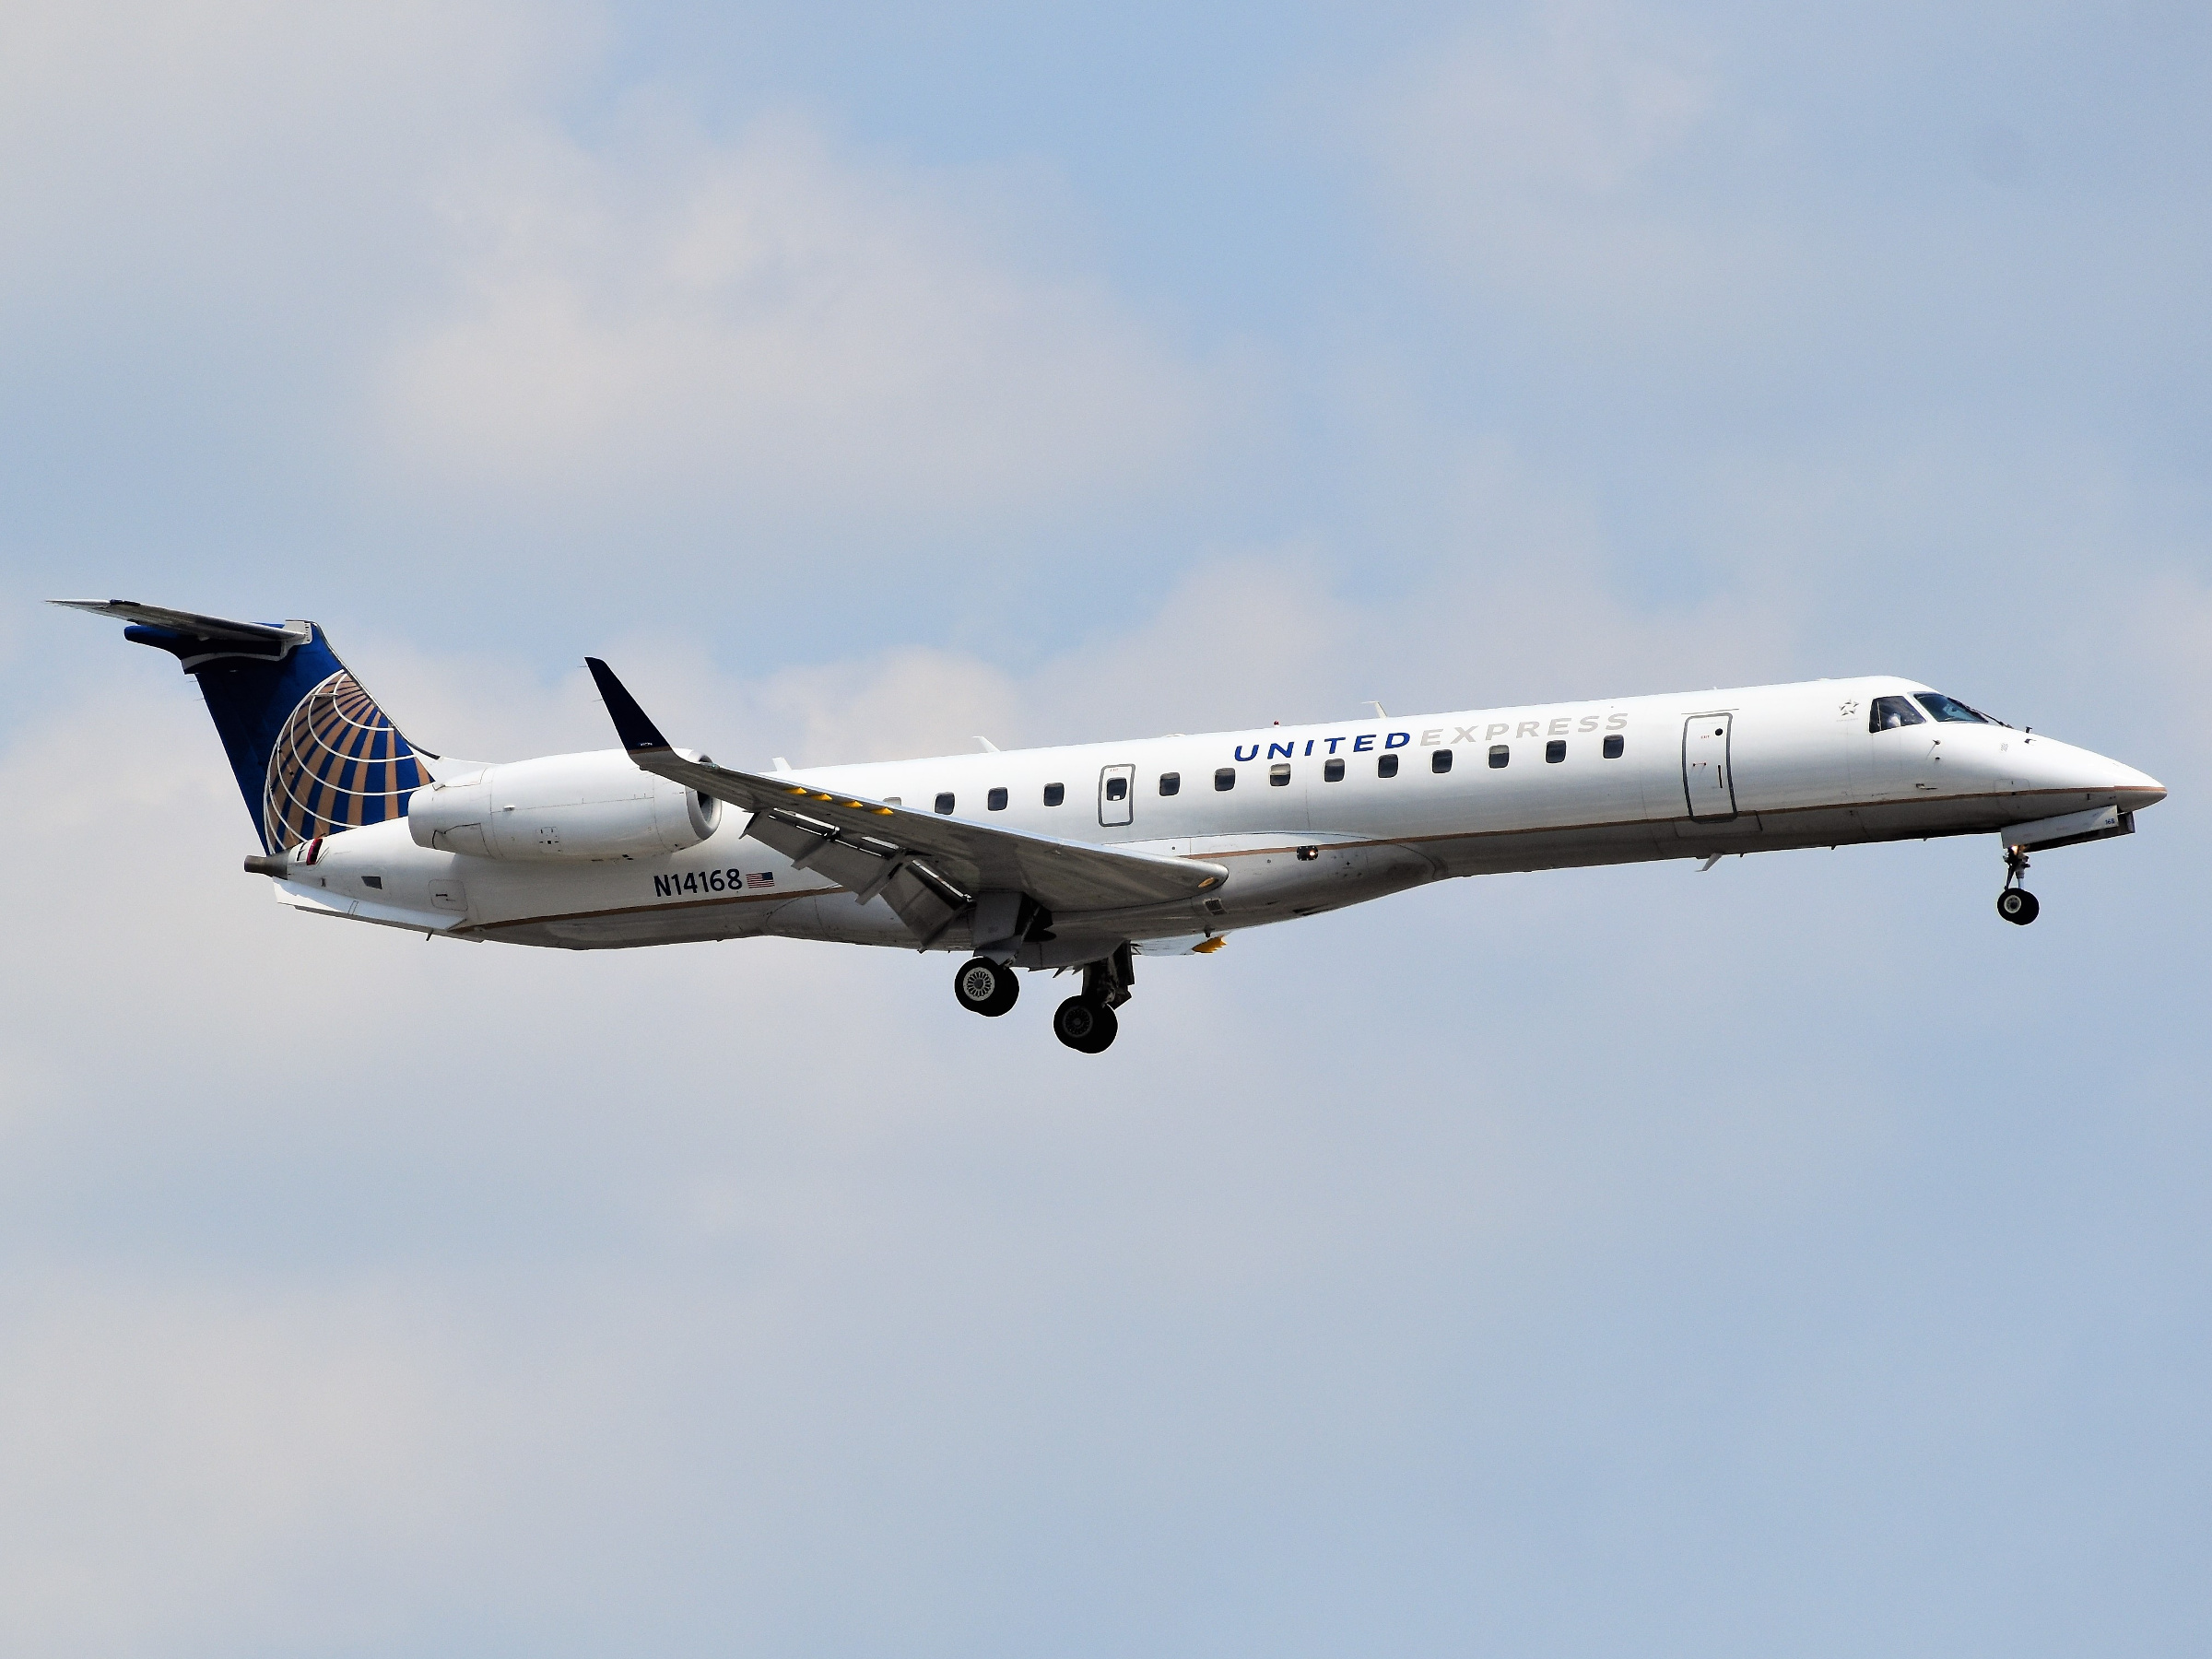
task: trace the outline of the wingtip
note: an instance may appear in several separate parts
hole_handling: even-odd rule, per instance
[[[625,749],[632,754],[671,748],[670,745],[605,661],[589,655],[583,660],[593,676]]]

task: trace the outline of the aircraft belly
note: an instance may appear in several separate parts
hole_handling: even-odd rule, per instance
[[[1419,886],[1438,878],[1445,872],[1438,861],[1415,847],[1396,842],[1337,843],[1309,843],[1312,858],[1300,858],[1298,847],[1282,845],[1218,857],[1231,872],[1220,899],[1220,924],[1232,926],[1335,909]]]
[[[765,931],[778,935],[842,943],[915,947],[915,935],[887,902],[877,900],[862,905],[852,893],[841,889],[814,896],[778,910]]]
[[[1679,854],[1670,841],[1664,850],[1653,832],[1667,833],[1666,825],[1633,821],[1559,829],[1533,829],[1496,831],[1425,842],[1422,849],[1439,860],[1450,877],[1462,877],[1590,865],[1643,861]]]
[[[544,917],[486,927],[480,936],[501,942],[573,949],[621,948],[654,945],[748,937],[782,931],[773,924],[777,912],[813,902],[806,899],[786,899],[775,905],[734,904],[651,908],[605,913]]]

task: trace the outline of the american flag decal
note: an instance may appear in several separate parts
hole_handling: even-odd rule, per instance
[[[771,871],[764,873],[747,873],[745,879],[747,887],[754,888],[766,888],[774,887],[774,877]]]

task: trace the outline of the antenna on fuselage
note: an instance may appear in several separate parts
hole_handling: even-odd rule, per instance
[[[1365,705],[1374,710],[1376,718],[1385,720],[1389,718],[1386,712],[1379,701],[1369,700]]]

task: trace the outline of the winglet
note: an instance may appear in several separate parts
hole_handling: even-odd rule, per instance
[[[626,750],[634,755],[644,751],[671,749],[670,745],[605,662],[589,656],[584,660],[597,685],[604,702]]]

